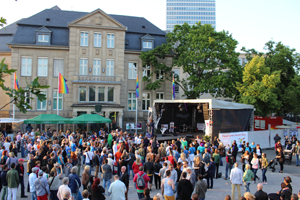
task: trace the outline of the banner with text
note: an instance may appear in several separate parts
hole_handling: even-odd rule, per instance
[[[243,141],[248,142],[248,132],[235,132],[231,133],[219,133],[219,138],[225,147],[228,143],[231,148],[231,146],[234,140],[236,141],[238,148],[239,146],[239,151],[242,151],[242,145]]]

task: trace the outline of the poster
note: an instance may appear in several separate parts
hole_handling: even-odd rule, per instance
[[[205,128],[205,123],[197,123],[197,128],[198,130],[202,130],[202,132]]]
[[[220,132],[219,137],[224,146],[228,146],[226,145],[229,144],[231,148],[231,146],[234,140],[236,140],[237,146],[239,147],[239,151],[242,151],[242,146],[241,146],[244,140],[247,144],[248,140],[248,132],[235,132],[233,133],[221,133]]]
[[[205,135],[211,136],[212,134],[212,121],[208,120],[205,120]]]
[[[135,123],[126,123],[126,130],[135,129],[136,129],[136,127]],[[142,129],[142,124],[141,123],[137,123],[137,129]]]

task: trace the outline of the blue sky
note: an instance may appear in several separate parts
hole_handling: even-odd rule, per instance
[[[216,0],[216,18],[217,31],[225,30],[232,34],[239,43],[237,50],[238,51],[244,46],[247,48],[254,48],[260,51],[263,51],[264,44],[268,41],[272,39],[276,42],[280,41],[284,44],[300,52],[300,27],[297,22],[300,18],[300,0]],[[22,18],[26,18],[43,10],[57,5],[63,10],[69,10],[90,12],[99,8],[108,14],[115,14],[137,16],[144,17],[163,30],[166,29],[166,0],[153,0],[149,1],[143,0],[86,0],[82,1],[76,0],[53,0],[49,1],[37,0],[3,0],[0,10],[0,17],[6,17],[8,24],[12,23]]]

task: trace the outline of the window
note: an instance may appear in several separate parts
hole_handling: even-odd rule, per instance
[[[163,71],[161,70],[159,70],[157,74],[156,72],[156,78],[157,80],[162,79],[164,79]]]
[[[136,93],[128,93],[128,110],[136,110]]]
[[[129,79],[136,79],[137,77],[137,63],[131,63],[130,61],[129,65],[128,78]]]
[[[106,67],[106,75],[109,76],[114,76],[114,60],[107,60]]]
[[[48,67],[48,58],[38,58],[38,76],[40,76],[47,77]]]
[[[94,59],[93,68],[93,75],[100,75],[101,71],[100,73],[101,67],[101,60],[99,59]]]
[[[41,100],[37,99],[37,110],[46,110],[46,104],[47,100],[39,101]],[[45,91],[41,91],[41,95],[42,94],[46,95],[46,99],[47,97],[47,92]]]
[[[114,48],[114,34],[107,34],[107,48]]]
[[[99,87],[98,90],[98,101],[105,101],[104,97],[104,93],[105,89],[104,87]]]
[[[143,41],[143,48],[152,48],[152,41]]]
[[[80,46],[88,46],[88,32],[81,32],[81,35]]]
[[[88,71],[88,64],[87,66],[88,60],[86,59],[80,59],[80,65],[79,74],[82,75],[87,75]]]
[[[38,42],[49,42],[49,35],[43,34],[39,34],[38,37]]]
[[[59,105],[59,110],[62,110],[63,106],[63,95],[64,94],[60,93],[59,94],[58,93],[58,91],[53,91],[53,110],[57,110],[57,95],[58,94],[58,100],[59,104],[58,107]]]
[[[108,91],[107,92],[108,94],[107,99],[109,102],[113,102],[114,100],[114,88],[112,87],[108,87]]]
[[[95,101],[95,87],[89,87],[89,101]]]
[[[156,93],[156,100],[164,100],[164,93]]]
[[[146,76],[150,76],[150,71],[151,73],[150,69],[150,66],[145,66],[144,64],[143,69],[143,77]]]
[[[150,96],[151,98],[150,93],[143,93],[142,96],[142,110],[148,110],[148,107],[150,107]]]
[[[86,101],[86,87],[79,87],[79,101]]]
[[[32,59],[28,57],[22,57],[21,62],[22,62],[21,67],[21,76],[31,76],[31,71]]]
[[[94,47],[101,47],[101,33],[94,33]]]
[[[64,59],[54,59],[54,72],[53,70],[54,74],[54,77],[58,77],[58,76],[60,72],[63,76],[64,72],[63,74],[64,70]]]

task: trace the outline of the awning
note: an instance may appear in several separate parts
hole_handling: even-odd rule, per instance
[[[95,123],[111,123],[111,120],[97,114],[85,114],[81,115],[75,118],[70,119],[70,122],[73,124]]]
[[[70,123],[69,119],[59,116],[55,114],[42,114],[40,115],[35,117],[27,120],[24,120],[24,124],[68,124]]]
[[[3,123],[21,123],[26,119],[20,119],[6,118],[0,118],[0,124]]]

